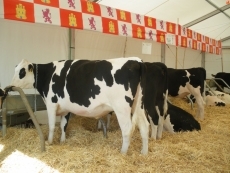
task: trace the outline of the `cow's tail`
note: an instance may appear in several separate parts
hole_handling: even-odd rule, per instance
[[[212,74],[211,73],[212,77],[216,77],[216,75]]]
[[[146,85],[146,77],[147,67],[143,62],[138,64],[140,64],[140,86],[142,89],[142,96],[141,100],[142,104],[141,103],[141,108],[144,109],[144,99],[146,91],[145,89]]]

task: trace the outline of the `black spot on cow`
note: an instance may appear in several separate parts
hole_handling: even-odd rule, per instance
[[[75,62],[71,65],[66,81],[67,81],[66,85],[67,91],[70,97],[70,101],[73,103],[76,103],[82,106],[89,107],[90,103],[89,99],[91,98],[95,99],[96,95],[99,95],[100,91],[100,87],[94,83],[94,79],[100,80],[101,82],[104,78],[104,80],[107,86],[112,86],[113,82],[113,78],[111,72],[112,68],[112,64],[109,62],[105,60],[101,61],[80,60]]]
[[[53,103],[57,103],[58,99],[56,95],[55,95],[51,98]]]
[[[124,85],[124,87],[126,91],[130,88],[132,93],[133,97],[135,96],[138,84],[140,82],[140,67],[139,63],[135,61],[129,60],[123,65],[121,69],[117,70],[115,74],[114,75],[116,83],[119,84]],[[139,77],[137,77],[138,75]]]
[[[217,106],[221,106],[219,107],[224,106],[225,106],[225,103],[221,102],[215,102],[216,107]]]
[[[52,85],[52,89],[55,95],[56,94],[57,94],[59,98],[60,97],[63,98],[65,97],[64,92],[65,81],[66,81],[65,79],[67,75],[67,71],[68,71],[71,65],[72,61],[68,60],[67,60],[64,65],[64,66],[61,71],[60,74],[60,76],[59,76],[56,74],[53,75],[52,81],[54,84]]]
[[[56,68],[53,63],[50,63],[46,64],[39,64],[39,68],[36,64],[33,64],[34,69],[33,67],[34,79],[35,80],[34,84],[33,84],[35,88],[37,88],[38,91],[43,98],[48,96],[47,95],[49,90],[49,85],[53,74]],[[35,85],[36,83],[37,85],[36,87]],[[39,76],[35,76],[38,75],[39,73]],[[36,82],[36,80],[37,80],[39,81]]]
[[[26,73],[25,68],[22,68],[19,73],[19,78],[21,79],[25,77]]]
[[[132,107],[133,101],[130,97],[126,96],[125,95],[125,100],[129,103],[130,107]]]

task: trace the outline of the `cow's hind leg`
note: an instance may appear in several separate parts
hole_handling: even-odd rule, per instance
[[[134,118],[133,121],[135,121],[135,117],[136,118],[136,122],[140,131],[140,132],[142,139],[142,148],[141,153],[145,155],[149,154],[148,153],[148,146],[149,130],[149,124],[145,115],[144,112],[142,113],[134,114],[133,117]],[[134,124],[136,123],[132,123]]]
[[[68,123],[70,115],[70,113],[69,113],[66,115],[61,117],[61,124],[60,122],[61,130],[62,130],[60,142],[63,143],[61,142],[65,142],[66,138],[66,130]]]
[[[128,112],[124,113],[119,111],[116,111],[114,110],[118,120],[118,122],[120,126],[122,133],[122,140],[123,138],[122,144],[121,153],[126,154],[128,150],[128,148],[130,144],[130,140],[133,128],[131,119],[131,115],[130,114],[132,113],[126,113]]]
[[[157,139],[161,139],[162,137],[163,127],[164,119],[163,115],[162,117],[159,110],[159,108],[160,107],[156,106],[156,110],[159,118],[158,121],[157,137]]]

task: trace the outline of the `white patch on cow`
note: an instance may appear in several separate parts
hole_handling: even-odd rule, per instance
[[[66,126],[67,121],[65,117],[66,116],[61,116],[61,130],[62,130],[60,142],[65,142],[66,138],[65,132],[64,129],[65,124]]]
[[[230,95],[223,92],[218,91],[214,91],[214,92],[217,96],[219,98],[227,104],[230,104]]]
[[[175,126],[171,123],[170,119],[170,115],[169,113],[164,121],[164,129],[165,131],[169,131],[171,133],[175,133],[174,130],[173,126]]]
[[[15,68],[15,73],[12,80],[10,85],[13,86],[19,87],[25,89],[35,88],[33,86],[33,85],[35,81],[34,79],[34,75],[33,71],[29,71],[28,66],[30,64],[27,60],[23,59]],[[22,67],[25,67],[26,76],[21,79],[19,78],[19,74]]]
[[[163,106],[164,111],[164,115],[165,117],[168,109],[168,102],[167,104],[168,98],[168,88],[166,91],[166,94],[164,94],[164,108]]]
[[[63,68],[66,61],[53,61],[54,66],[56,67],[55,72],[54,74],[58,75],[59,77],[61,73],[61,71]]]
[[[163,126],[164,119],[163,115],[160,114],[159,107],[157,106],[155,107],[158,115],[159,120],[158,118],[158,124],[157,135],[157,139],[161,139],[162,138]]]
[[[149,118],[151,130],[151,138],[152,138],[156,140],[157,132],[157,125],[154,125],[154,124],[150,116],[148,116]]]
[[[225,104],[226,103],[217,97],[218,96],[212,95],[214,96],[207,95],[206,98],[206,105],[209,106],[217,106],[218,102],[219,103]]]
[[[186,77],[188,77],[188,78],[192,75],[186,70],[185,69],[186,73]]]

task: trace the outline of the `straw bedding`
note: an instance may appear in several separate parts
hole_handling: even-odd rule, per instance
[[[184,132],[173,134],[164,131],[162,140],[149,139],[149,152],[147,156],[140,155],[141,143],[141,139],[140,134],[137,128],[134,132],[130,146],[127,155],[120,154],[121,142],[122,142],[121,133],[115,116],[112,116],[111,125],[111,129],[108,133],[108,139],[104,138],[102,132],[96,129],[97,120],[75,116],[71,117],[69,125],[67,129],[67,141],[63,144],[59,144],[60,132],[59,124],[56,125],[53,145],[46,145],[46,152],[40,152],[40,141],[35,129],[26,129],[13,127],[7,128],[7,136],[3,139],[0,134],[0,145],[4,146],[0,154],[0,172],[13,172],[12,170],[27,172],[90,172],[146,172],[144,173],[157,172],[161,173],[174,172],[230,172],[230,105],[223,107],[205,107],[205,120],[201,122],[202,131]],[[196,107],[195,103],[193,111],[188,104],[183,100],[174,98],[170,100],[176,105],[195,115]],[[47,125],[42,125],[43,134],[47,140],[48,130]],[[24,162],[22,154],[30,159]],[[9,162],[9,158],[13,158],[13,154],[17,158]],[[36,164],[37,160],[40,164]]]

